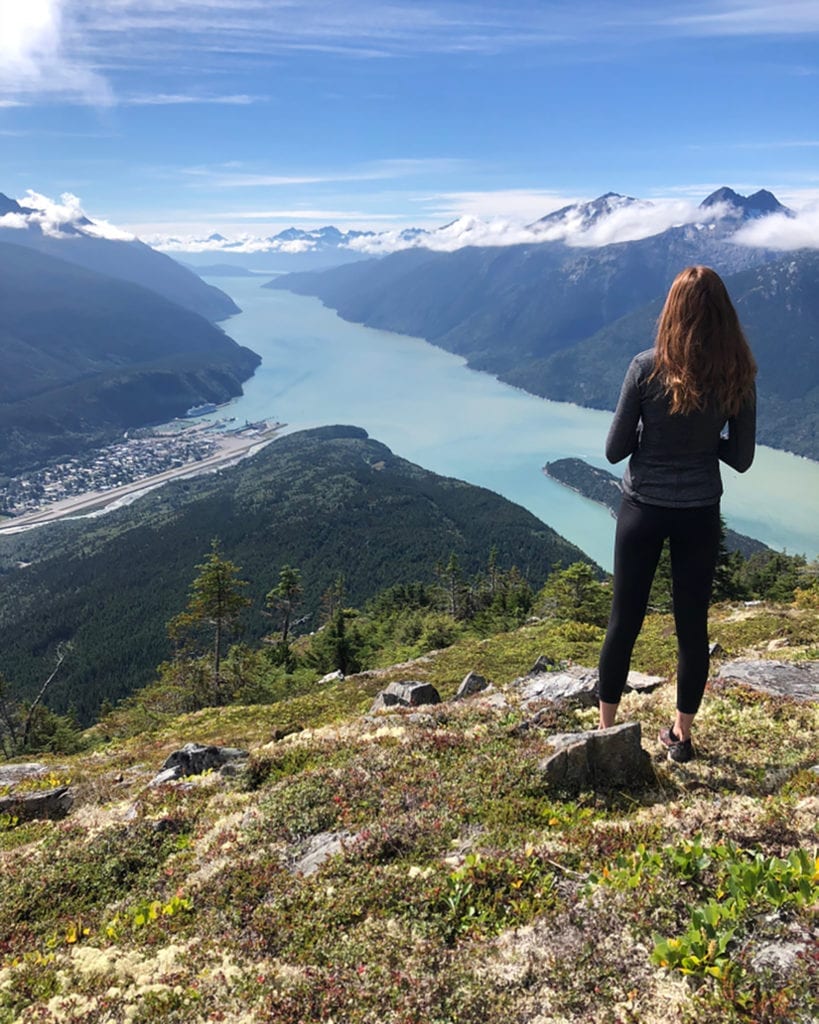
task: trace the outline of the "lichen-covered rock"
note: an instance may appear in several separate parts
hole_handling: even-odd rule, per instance
[[[316,872],[326,860],[343,850],[344,846],[355,838],[351,832],[344,831],[324,832],[311,836],[290,869],[295,874],[309,876]]]
[[[574,733],[556,734],[548,739],[557,751],[541,763],[540,768],[549,787],[561,791],[577,791],[590,788],[631,788],[645,784],[653,775],[650,758],[641,745],[641,728],[638,722],[619,724],[609,729]]]
[[[425,705],[437,704],[441,702],[441,698],[435,687],[431,684],[419,681],[391,682],[386,688],[377,695],[370,709],[371,714],[378,711],[398,707],[414,707]]]
[[[515,681],[515,685],[520,685],[521,702],[525,705],[531,702],[544,700],[578,706],[594,706],[597,702],[597,671],[579,666],[573,666],[564,670],[555,672],[542,672],[527,676]]]
[[[795,662],[791,663],[773,660],[746,660],[740,659],[723,665],[719,671],[719,678],[739,681],[761,692],[779,696],[785,696],[800,701],[819,702],[819,661]]]

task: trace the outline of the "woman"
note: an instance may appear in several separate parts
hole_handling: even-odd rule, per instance
[[[744,473],[752,463],[755,447],[756,365],[723,282],[713,269],[696,265],[683,270],[673,282],[659,320],[654,348],[638,353],[629,366],[606,444],[606,456],[612,464],[631,456],[622,484],[623,493],[615,537],[613,605],[599,664],[600,729],[612,726],[626,681],[632,650],[645,615],[650,589],[665,538],[669,539],[678,654],[676,718],[659,736],[671,760],[685,763],[694,757],[690,728],[700,705],[708,674],[707,612],[721,536],[719,502],[722,491],[719,460]]]

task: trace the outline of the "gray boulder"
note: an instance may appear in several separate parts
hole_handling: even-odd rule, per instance
[[[540,768],[550,789],[575,792],[585,789],[633,788],[644,784],[653,778],[650,756],[641,748],[641,728],[638,722],[619,724],[609,729],[554,735],[548,740],[557,750],[542,762]]]
[[[0,798],[0,814],[7,814],[19,821],[26,821],[38,819],[60,819],[66,816],[74,803],[74,793],[66,784],[55,788],[26,793],[10,795]]]
[[[819,702],[819,661],[796,662],[792,663],[772,660],[736,660],[722,666],[719,671],[719,678],[739,681],[758,691],[778,696],[785,696],[803,702]]]
[[[248,758],[248,752],[239,749],[189,743],[168,756],[161,772],[152,780],[151,785],[157,785],[187,776],[197,775],[209,770],[221,769],[224,765]]]
[[[370,710],[371,714],[378,711],[393,708],[438,704],[442,699],[435,687],[428,683],[417,681],[391,682],[386,688],[377,695]]]
[[[487,688],[489,684],[485,677],[471,670],[464,678],[459,686],[454,699],[457,700],[464,699]]]

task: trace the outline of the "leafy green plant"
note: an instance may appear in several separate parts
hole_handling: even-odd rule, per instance
[[[193,900],[177,891],[168,901],[156,900],[143,900],[129,907],[121,913],[116,914],[106,927],[106,933],[109,939],[115,940],[119,938],[126,927],[132,932],[149,927],[155,922],[193,911]]]
[[[554,903],[554,875],[531,847],[527,847],[522,856],[488,859],[477,853],[468,854],[463,864],[450,873],[436,909],[441,916],[444,933],[449,943],[464,935],[483,936],[498,933],[506,928],[521,924]]]
[[[793,850],[786,858],[767,857],[758,852],[750,855],[729,843],[717,847],[722,865],[717,891],[718,898],[694,909],[688,927],[679,938],[657,939],[652,956],[655,963],[687,975],[723,978],[730,972],[732,943],[737,932],[758,912],[787,907],[808,907],[819,897],[819,860],[802,849]],[[707,859],[708,855],[703,849],[702,856]]]
[[[740,909],[735,901],[718,902],[712,900],[692,912],[690,925],[680,938],[662,939],[656,942],[652,955],[652,960],[660,966],[679,971],[685,975],[723,977],[728,969],[730,958],[730,947],[739,924]]]

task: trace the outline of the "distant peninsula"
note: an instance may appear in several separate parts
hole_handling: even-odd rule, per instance
[[[544,474],[586,498],[606,507],[616,517],[622,497],[620,479],[614,474],[606,470],[594,466],[578,458],[567,458],[546,463],[543,468]],[[739,551],[746,559],[755,553],[771,550],[766,544],[751,537],[726,528],[725,535],[725,545],[728,551]]]
[[[184,261],[183,265],[201,277],[270,277],[270,271],[255,271],[237,264],[218,263],[198,266]]]

